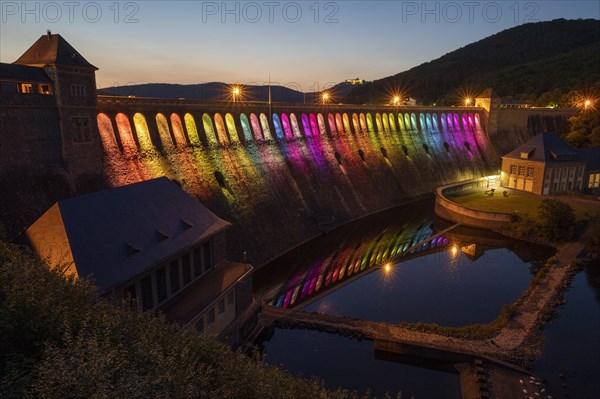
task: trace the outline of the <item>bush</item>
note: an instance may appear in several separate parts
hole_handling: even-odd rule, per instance
[[[357,394],[341,390],[331,392],[324,389],[321,382],[292,377],[278,368],[265,366],[260,360],[237,353],[210,338],[201,336],[191,330],[172,325],[149,313],[141,313],[99,299],[94,288],[87,281],[66,279],[58,272],[49,270],[25,248],[0,243],[0,398],[38,397],[43,398],[75,397],[86,398],[335,398],[357,397]]]
[[[574,230],[575,216],[573,208],[570,205],[558,200],[550,199],[542,201],[539,206],[539,212],[542,222],[540,225],[540,231],[545,238],[552,242],[558,243],[566,241],[572,237]]]

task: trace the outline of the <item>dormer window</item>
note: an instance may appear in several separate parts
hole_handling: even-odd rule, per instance
[[[40,84],[39,87],[39,94],[42,94],[47,95],[51,94],[51,89],[49,84]]]
[[[20,93],[32,93],[33,91],[33,85],[30,83],[22,83],[19,85],[19,89]]]

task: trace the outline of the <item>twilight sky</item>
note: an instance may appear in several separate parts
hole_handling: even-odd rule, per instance
[[[505,29],[525,23],[555,19],[600,18],[600,2],[596,0],[572,1],[545,0],[541,1],[347,1],[195,1],[77,1],[31,2],[1,0],[0,5],[0,62],[13,62],[48,29],[60,34],[98,68],[98,87],[153,82],[182,83],[199,83],[215,81],[249,84],[267,82],[269,73],[273,82],[305,91],[317,91],[349,78],[377,79],[406,70]]]

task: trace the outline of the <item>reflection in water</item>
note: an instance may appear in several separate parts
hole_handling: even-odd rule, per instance
[[[534,265],[530,264],[534,259],[545,259],[553,253],[549,248],[539,247],[513,240],[495,233],[461,227],[435,236],[435,231],[443,231],[450,226],[441,221],[434,221],[431,200],[418,204],[412,204],[369,217],[323,236],[293,251],[257,272],[255,276],[255,293],[272,306],[284,308],[295,308],[329,314],[396,323],[402,321],[438,323],[451,326],[459,326],[476,322],[488,322],[496,318],[502,305],[512,303],[529,284]],[[400,261],[395,264],[389,262],[392,258]]]

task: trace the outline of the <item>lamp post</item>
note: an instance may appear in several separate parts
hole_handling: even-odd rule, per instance
[[[237,101],[237,97],[239,96],[241,92],[239,87],[234,87],[232,90],[233,102],[235,102]]]

